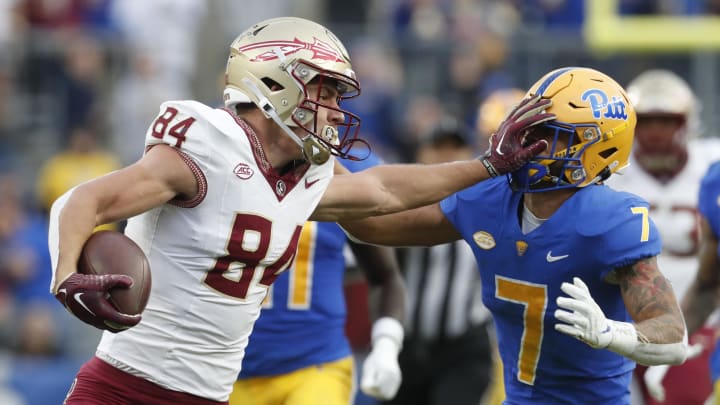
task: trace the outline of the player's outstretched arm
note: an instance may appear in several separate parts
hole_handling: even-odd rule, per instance
[[[540,140],[530,145],[525,145],[525,134],[527,129],[555,118],[554,114],[550,114],[543,112],[550,106],[551,100],[543,100],[537,96],[526,99],[515,108],[500,126],[497,133],[492,137],[491,146],[485,155],[477,160],[429,165],[412,164],[400,165],[380,165],[358,173],[335,176],[332,180],[312,217],[313,220],[333,221],[362,218],[369,216],[387,214],[411,209],[435,203],[453,193],[483,180],[517,170],[533,157],[544,150],[547,145],[546,141]]]
[[[577,338],[595,348],[606,348],[642,364],[648,365],[667,364],[680,364],[685,361],[687,354],[687,334],[681,312],[670,283],[659,271],[655,257],[643,259],[632,265],[617,269],[613,273],[613,280],[619,284],[626,308],[634,322],[623,322],[607,319],[601,309],[593,299],[588,288],[582,280],[575,278],[572,283],[566,282],[561,285],[561,290],[569,296],[558,297],[556,302],[559,308],[554,315],[559,322],[555,326],[556,330]]]
[[[50,288],[53,294],[58,294],[59,287],[74,275],[82,247],[97,225],[113,222],[139,214],[163,203],[179,195],[193,196],[196,191],[195,177],[178,153],[168,146],[159,145],[154,147],[137,163],[80,185],[67,192],[54,203],[50,214],[49,247],[51,255],[53,276]],[[112,283],[100,283],[96,280],[89,280],[82,282],[75,275],[74,284],[89,285],[99,288],[112,288]],[[82,278],[93,277],[80,274]]]

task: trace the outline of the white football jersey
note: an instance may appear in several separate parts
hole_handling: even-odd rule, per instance
[[[157,118],[147,131],[146,147],[162,143],[174,146],[198,178],[199,194],[188,200],[170,202],[129,220],[125,233],[141,247],[149,259],[152,275],[152,290],[141,324],[117,334],[105,332],[97,350],[99,357],[121,369],[154,382],[164,387],[219,401],[227,400],[240,369],[245,347],[269,285],[293,261],[301,228],[316,207],[333,174],[333,159],[322,165],[302,166],[282,175],[270,167],[253,131],[245,122],[224,109],[214,109],[194,101],[164,102]]]
[[[697,211],[697,201],[700,182],[710,163],[720,158],[720,140],[712,138],[695,138],[688,143],[688,160],[686,166],[679,173],[666,183],[662,183],[646,172],[631,158],[631,163],[622,175],[612,175],[606,183],[613,188],[634,193],[646,199],[650,205],[650,214],[662,237],[663,249],[657,260],[659,268],[673,284],[673,288],[678,300],[682,299],[694,278],[698,267],[697,259],[699,234]]]

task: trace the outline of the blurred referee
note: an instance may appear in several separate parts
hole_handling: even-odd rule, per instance
[[[492,366],[492,350],[489,336],[490,314],[481,302],[479,274],[471,249],[463,240],[454,243],[434,246],[429,248],[417,247],[397,250],[406,282],[407,300],[407,313],[405,317],[405,339],[399,361],[403,376],[403,381],[397,396],[386,404],[403,405],[478,405],[489,383]],[[475,153],[473,146],[473,134],[454,118],[445,118],[428,134],[420,139],[415,159],[420,163],[439,163],[472,158]]]

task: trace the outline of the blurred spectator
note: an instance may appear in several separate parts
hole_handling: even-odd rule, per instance
[[[14,353],[19,356],[36,357],[54,357],[60,355],[60,336],[55,319],[55,306],[47,303],[32,303],[20,309],[19,308],[18,334],[14,346]]]
[[[471,248],[465,243],[461,241],[427,248],[416,247],[401,250],[401,260],[408,296],[404,344],[399,359],[404,378],[397,396],[386,403],[396,405],[478,405],[489,384],[493,361],[490,334],[491,316],[481,301],[479,276]],[[473,135],[462,123],[446,116],[435,129],[421,138],[421,143],[417,153],[417,162],[429,164],[469,159],[475,153],[471,143]]]
[[[353,67],[361,84],[361,96],[346,101],[344,105],[349,110],[357,114],[362,118],[361,137],[367,140],[375,153],[389,161],[395,161],[399,159],[396,152],[404,147],[404,139],[400,136],[401,114],[400,97],[403,80],[403,71],[396,54],[392,49],[376,41],[367,40],[358,42],[352,45],[349,51],[353,56]]]
[[[120,162],[114,154],[102,149],[98,143],[97,129],[91,126],[80,126],[70,131],[67,147],[48,160],[41,169],[37,183],[37,193],[43,209],[48,213],[53,202],[69,189],[83,182],[120,168]]]
[[[542,27],[549,30],[572,31],[580,31],[584,21],[584,1],[572,0],[522,0],[524,15],[523,20],[529,24]]]
[[[163,101],[192,98],[191,86],[195,77],[198,60],[198,39],[208,4],[202,0],[154,0],[150,2],[142,0],[114,1],[112,13],[127,48],[128,67],[115,81],[111,103],[113,110],[112,118],[113,150],[118,153],[123,164],[132,163],[142,156],[143,150],[137,146],[142,144],[147,127],[157,112],[158,105]]]
[[[37,300],[44,301],[54,299],[48,292],[50,280],[50,260],[47,248],[47,222],[43,216],[28,209],[22,194],[21,181],[14,174],[5,173],[0,176],[0,276],[4,283],[8,287],[11,298],[11,304],[23,304]]]
[[[109,14],[109,5],[112,0],[17,0],[15,10],[21,22],[17,26],[25,39],[25,59],[23,65],[23,76],[26,86],[34,92],[41,91],[51,91],[62,71],[62,51],[72,38],[86,30],[92,33],[92,37],[102,36],[113,29]]]
[[[397,150],[400,161],[410,162],[415,160],[415,150],[422,141],[422,137],[431,132],[440,122],[445,114],[444,108],[440,101],[437,97],[430,95],[416,96],[410,100],[410,104],[406,107],[405,120],[403,123],[405,136],[402,149]]]
[[[65,48],[62,72],[62,79],[59,85],[61,111],[58,120],[61,124],[59,128],[61,134],[68,134],[75,128],[93,119],[104,116],[100,114],[101,104],[101,88],[107,69],[101,44],[89,36],[81,35],[71,37]]]
[[[12,372],[7,378],[7,384],[18,396],[22,403],[27,405],[44,404],[61,404],[73,382],[74,375],[80,367],[81,362],[78,358],[68,357],[66,352],[59,349],[66,344],[62,341],[63,335],[60,327],[64,321],[71,322],[64,314],[64,310],[58,310],[56,305],[48,303],[36,303],[24,307],[19,311],[18,328],[18,334],[12,356],[9,360]]]

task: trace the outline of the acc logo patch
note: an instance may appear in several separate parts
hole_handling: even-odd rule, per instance
[[[473,238],[476,244],[481,248],[485,250],[489,250],[495,247],[496,243],[492,235],[484,231],[479,231],[473,234]]]
[[[244,163],[238,163],[240,164],[236,165],[233,171],[235,175],[239,178],[244,180],[248,179],[253,176],[254,172],[252,168],[248,165]]]

